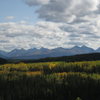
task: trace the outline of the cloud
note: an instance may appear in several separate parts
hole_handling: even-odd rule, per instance
[[[99,47],[100,39],[100,26],[98,25],[98,21],[95,25],[91,23],[73,24],[49,22],[45,22],[45,21],[38,22],[34,25],[32,25],[28,23],[22,23],[22,21],[20,22],[12,22],[0,23],[0,49],[5,50],[10,50],[16,48],[23,48],[27,49],[35,47],[38,48],[42,47],[49,48],[64,47],[69,48],[67,47],[71,47],[75,45],[86,45],[95,48]]]
[[[12,20],[16,17],[12,16],[6,16],[5,19],[8,20]]]
[[[75,45],[86,45],[95,48],[99,47],[100,43],[100,0],[55,0],[24,0],[25,3],[30,6],[36,6],[36,13],[38,13],[38,17],[45,20],[37,22],[35,25],[30,24],[24,20],[19,22],[10,22],[0,23],[0,49],[6,50],[10,50],[16,48],[23,48],[27,49],[35,47],[39,48],[41,47],[50,48],[63,47],[67,47],[65,48],[71,47]],[[7,16],[6,18],[10,20],[14,18],[13,16]]]
[[[47,3],[51,0],[24,0],[24,2],[30,6],[34,6],[33,5],[35,6],[36,5],[42,5],[49,4]]]
[[[78,1],[74,0],[24,0],[26,1],[26,5],[27,4],[30,6],[35,6],[39,5],[38,9],[37,9],[36,13],[38,13],[40,19],[41,18],[47,20],[45,21],[61,22],[65,22],[70,23],[74,21],[81,22],[86,20],[82,18],[85,16],[90,15],[91,15],[91,16],[98,13],[100,14],[100,13],[99,9],[100,10],[99,6],[100,4],[100,0],[76,0]]]

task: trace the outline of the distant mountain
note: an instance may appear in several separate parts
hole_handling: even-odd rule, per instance
[[[9,57],[17,57],[24,56],[24,55],[26,52],[26,50],[22,49],[15,49],[13,50],[6,55]]]
[[[29,50],[21,49],[15,49],[9,52],[8,53],[3,51],[1,52],[0,53],[1,56],[0,57],[4,56],[5,58],[5,56],[9,58],[10,59],[37,59],[49,57],[56,57],[65,56],[69,56],[79,54],[84,54],[98,52],[100,51],[100,48],[99,48],[96,50],[93,49],[86,46],[80,46],[82,47],[76,46],[75,46],[71,48],[64,48],[60,47],[52,49],[43,48],[37,49],[38,48],[27,49]]]
[[[91,53],[95,52],[95,50],[86,46],[83,46],[81,47],[76,46],[72,48],[71,47],[70,51],[73,55],[76,54],[80,54]]]
[[[0,58],[7,58],[7,52],[0,50]]]
[[[100,52],[100,46],[96,51],[96,52]]]

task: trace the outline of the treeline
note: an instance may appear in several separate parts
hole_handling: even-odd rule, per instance
[[[38,59],[31,59],[29,60],[25,59],[27,60],[15,59],[6,59],[0,58],[0,64],[13,63],[18,63],[22,62],[26,63],[30,63],[43,62],[51,62],[60,61],[71,62],[84,61],[93,61],[100,60],[100,53],[92,53],[90,54],[83,54],[70,56],[56,57],[50,57]]]
[[[8,62],[6,59],[0,58],[0,64],[4,64]]]
[[[86,62],[88,61],[84,62],[72,62],[68,63],[64,62],[57,62],[39,63],[29,63],[9,64],[1,65],[0,68],[0,100],[100,100],[100,61],[92,61]]]
[[[70,63],[62,62],[55,62],[39,63],[27,63],[11,64],[5,64],[0,66],[0,71],[3,72],[1,71],[6,72],[14,72],[12,71],[16,72],[14,71],[19,72],[33,72],[37,71],[35,72],[40,71],[44,73],[42,74],[50,74],[54,73],[69,72],[79,72],[91,74],[94,73],[100,74],[100,61],[85,61],[83,62],[68,62]]]
[[[60,61],[72,62],[83,61],[93,61],[100,60],[100,53],[92,53],[90,54],[83,54],[71,56],[55,57],[49,57],[40,59],[32,60],[24,60],[21,62],[30,63],[33,62],[31,63],[36,62],[47,62]]]

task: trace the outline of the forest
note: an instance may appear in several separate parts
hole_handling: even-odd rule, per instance
[[[8,62],[13,62],[11,61],[16,62],[20,62],[21,61],[26,63],[30,63],[33,62],[31,63],[36,62],[49,62],[60,61],[71,62],[84,61],[93,61],[100,60],[100,53],[90,53],[86,54],[81,54],[68,56],[54,57],[49,57],[38,59],[34,59],[30,60],[32,59],[28,60],[14,60],[10,59],[12,60]]]
[[[0,67],[0,100],[100,100],[100,61],[91,61],[71,62],[67,62],[61,61],[57,62],[51,62],[31,63],[25,63],[21,62],[17,64],[1,64]]]

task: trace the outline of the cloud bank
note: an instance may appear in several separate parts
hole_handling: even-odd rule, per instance
[[[88,25],[91,23],[84,23],[80,25],[78,24],[68,24],[60,23],[50,22],[40,21],[42,22],[38,22],[34,25],[31,25],[27,23],[22,23],[18,22],[16,23],[14,22],[0,23],[0,45],[2,50],[11,50],[15,48],[23,48],[27,49],[36,47],[37,48],[43,47],[48,48],[64,47],[69,48],[67,47],[71,47],[75,45],[84,45],[84,44],[88,46],[93,47],[95,48],[99,46],[100,40],[100,34],[98,32],[100,31],[100,27],[92,25]]]

